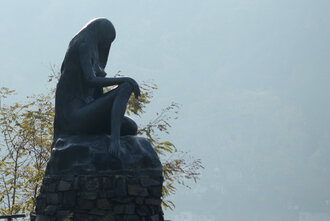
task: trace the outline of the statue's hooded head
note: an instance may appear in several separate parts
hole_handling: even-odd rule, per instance
[[[95,18],[88,22],[84,28],[83,29],[90,31],[98,42],[98,44],[103,44],[107,45],[111,44],[114,40],[116,36],[116,32],[114,27],[113,25],[108,19],[104,18]]]
[[[105,18],[95,18],[89,22],[84,26],[80,32],[81,32],[85,31],[89,33],[91,38],[94,42],[94,44],[97,48],[99,56],[99,60],[101,68],[105,68],[105,67],[108,57],[109,51],[112,43],[116,37],[116,33],[115,29],[113,25],[110,21]]]

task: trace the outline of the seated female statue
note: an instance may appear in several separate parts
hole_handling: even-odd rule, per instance
[[[78,32],[70,42],[63,62],[61,68],[61,75],[57,85],[55,103],[54,137],[54,141],[60,137],[76,135],[86,135],[107,134],[111,135],[110,152],[116,156],[120,147],[120,136],[129,135],[136,135],[137,131],[137,126],[134,121],[124,116],[128,100],[133,91],[136,98],[140,95],[140,90],[136,81],[131,78],[124,77],[118,78],[107,78],[104,70],[108,59],[108,56],[111,45],[115,38],[116,34],[114,27],[110,21],[104,18],[97,18],[89,22],[82,30]],[[103,87],[112,86],[117,84],[116,88],[106,93],[103,93]]]

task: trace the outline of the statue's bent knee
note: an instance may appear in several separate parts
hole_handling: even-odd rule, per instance
[[[133,88],[131,84],[127,82],[125,82],[121,84],[118,86],[118,88],[120,91],[124,91],[131,94],[133,90]]]

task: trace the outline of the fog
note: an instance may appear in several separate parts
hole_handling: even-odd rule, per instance
[[[181,104],[179,119],[172,122],[170,133],[163,139],[169,139],[180,149],[201,160],[205,168],[202,172],[200,180],[196,183],[189,183],[191,189],[178,186],[177,192],[171,199],[176,205],[175,210],[165,210],[165,218],[174,221],[299,221],[317,221],[330,220],[330,97],[330,0],[244,0],[156,1],[148,0],[126,1],[112,1],[108,0],[92,1],[37,0],[19,3],[0,1],[0,87],[4,86],[18,90],[18,99],[47,90],[47,79],[51,63],[60,66],[70,39],[93,17],[106,17],[112,21],[117,31],[117,37],[111,49],[107,70],[111,76],[119,71],[134,78],[139,82],[152,79],[159,87],[145,117],[135,120],[142,125],[152,116],[173,101]]]

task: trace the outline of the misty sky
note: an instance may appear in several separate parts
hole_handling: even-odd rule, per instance
[[[0,87],[5,86],[17,90],[19,99],[32,94],[46,91],[50,65],[60,66],[70,39],[91,19],[97,17],[105,17],[112,21],[117,31],[117,37],[112,46],[106,71],[111,76],[118,72],[134,78],[139,82],[152,79],[159,87],[145,117],[136,121],[140,124],[146,123],[154,114],[174,101],[181,104],[179,119],[173,122],[170,135],[163,137],[176,143],[178,148],[202,160],[205,169],[198,184],[191,183],[192,189],[178,188],[178,192],[172,199],[176,204],[175,211],[165,211],[165,217],[174,221],[257,220],[285,220],[267,214],[276,213],[276,209],[273,205],[276,186],[286,185],[289,193],[303,187],[305,182],[297,180],[289,181],[285,178],[302,173],[299,179],[305,177],[299,166],[314,162],[317,168],[330,168],[329,144],[330,140],[330,89],[330,0],[204,0],[160,1],[150,0],[120,1],[102,0],[98,1],[76,0],[72,1],[56,0],[30,1],[0,1]],[[253,208],[255,200],[261,195],[273,210],[265,215],[247,211],[243,218],[235,213],[247,206],[239,201],[245,201]],[[330,173],[322,173],[317,169],[314,178],[324,177],[324,184],[330,184]],[[293,198],[287,200],[285,208],[303,208]],[[309,187],[314,197],[323,181]],[[251,195],[244,195],[246,187]]]

